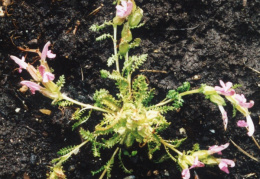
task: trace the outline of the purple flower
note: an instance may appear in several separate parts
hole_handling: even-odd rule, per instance
[[[184,169],[181,174],[182,174],[182,178],[185,179],[189,179],[190,177],[190,173],[189,169]]]
[[[190,177],[190,171],[189,170],[193,168],[200,167],[204,167],[205,166],[204,163],[203,163],[199,161],[197,156],[196,156],[192,166],[190,168],[186,169],[185,168],[182,172],[182,178],[185,179],[189,179]]]
[[[227,113],[223,107],[224,106],[218,105],[219,109],[221,112],[224,126],[225,131],[227,128],[228,120]]]
[[[248,134],[247,132],[248,136],[252,136],[255,131],[255,129],[252,119],[250,115],[247,115],[246,118],[248,126]]]
[[[199,161],[197,156],[196,155],[193,165],[188,169],[190,169],[198,167],[204,167],[205,166],[204,163],[203,163]]]
[[[133,3],[130,1],[132,0],[124,1],[125,0],[121,1],[121,5],[117,5],[116,7],[117,11],[116,12],[116,16],[120,17],[121,18],[125,18],[130,15],[133,7]]]
[[[208,148],[210,149],[208,150],[209,154],[219,153],[217,154],[222,155],[222,152],[221,151],[225,149],[229,146],[229,143],[226,143],[226,144],[219,146],[215,145]]]
[[[25,59],[23,55],[22,59],[17,58],[19,57],[14,56],[10,56],[11,59],[15,61],[15,64],[16,62],[19,66],[19,73],[23,72],[22,71],[22,69],[26,69],[28,66],[28,65],[25,61]]]
[[[237,126],[240,127],[248,127],[248,125],[244,120],[240,120],[237,122]]]
[[[41,58],[44,62],[46,60],[46,56],[49,58],[55,58],[56,56],[56,54],[53,54],[50,49],[49,51],[48,48],[50,45],[51,44],[49,40],[44,46],[44,47],[42,51]]]
[[[233,84],[230,82],[225,83],[221,80],[219,81],[221,86],[222,87],[218,86],[215,86],[215,90],[221,94],[227,96],[231,96],[235,94],[235,90],[231,88]]]
[[[55,77],[54,76],[53,74],[49,72],[45,72],[45,68],[42,64],[40,67],[39,65],[39,71],[42,77],[42,81],[46,83],[46,82],[51,81],[53,81]]]
[[[30,89],[33,95],[34,93],[35,95],[35,91],[39,91],[42,87],[36,83],[34,82],[23,80],[25,81],[21,81],[20,84],[25,85],[30,88]]]
[[[235,94],[235,98],[240,106],[245,108],[249,108],[253,107],[254,103],[254,101],[250,100],[249,103],[246,103],[247,100],[246,99],[244,95],[243,94],[239,95],[240,94]]]
[[[232,167],[236,166],[235,165],[234,161],[227,159],[220,159],[220,161],[219,165],[218,165],[221,170],[228,174],[229,174],[228,166]]]

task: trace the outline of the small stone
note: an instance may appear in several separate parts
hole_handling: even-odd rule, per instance
[[[159,176],[159,171],[158,170],[154,170],[153,173],[153,174],[157,176],[158,174]]]
[[[179,131],[181,135],[186,135],[186,130],[184,128],[180,128]]]
[[[164,176],[170,176],[168,171],[166,170],[164,170]]]
[[[122,179],[133,179],[137,178],[133,175],[129,175],[131,176],[128,176]]]
[[[68,169],[69,173],[70,172],[74,171],[76,167],[74,166],[76,165],[70,165]]]
[[[15,111],[17,113],[19,113],[21,109],[22,108],[16,108]]]

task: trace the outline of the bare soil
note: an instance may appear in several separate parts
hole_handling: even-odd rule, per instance
[[[113,18],[115,14],[115,8],[111,0],[14,0],[13,4],[7,7],[12,16],[0,17],[0,179],[20,178],[27,179],[45,178],[53,158],[59,156],[55,153],[62,147],[79,144],[81,140],[78,132],[71,130],[72,123],[70,117],[75,109],[70,107],[59,111],[58,106],[52,106],[50,100],[38,94],[32,95],[28,92],[25,96],[18,91],[21,79],[31,79],[26,72],[18,73],[16,69],[17,65],[8,57],[12,55],[21,56],[26,55],[16,47],[42,48],[46,42],[50,41],[54,44],[52,50],[57,56],[55,60],[50,60],[49,64],[55,71],[56,78],[64,73],[66,80],[66,84],[62,91],[72,97],[84,103],[93,103],[93,94],[96,89],[109,88],[113,91],[113,81],[101,78],[99,71],[106,68],[106,60],[113,52],[111,41],[95,42],[95,38],[104,32],[112,32],[110,27],[99,33],[90,32],[89,27],[94,23],[100,24]],[[144,10],[145,27],[133,30],[133,36],[142,38],[142,46],[132,52],[136,54],[149,53],[148,61],[143,65],[142,70],[155,70],[164,71],[168,73],[148,72],[140,72],[147,76],[151,87],[156,89],[156,97],[153,102],[157,102],[164,98],[168,90],[173,89],[186,81],[190,82],[193,88],[198,88],[202,82],[215,87],[220,79],[243,85],[239,89],[247,98],[255,101],[255,105],[251,110],[251,115],[256,128],[255,137],[259,142],[260,138],[259,116],[260,112],[259,74],[260,68],[260,0],[245,1],[245,7],[242,0],[136,0],[137,5]],[[188,137],[179,150],[189,150],[194,143],[199,143],[202,149],[206,149],[212,145],[226,144],[231,139],[253,156],[259,158],[259,150],[247,135],[245,129],[236,127],[236,121],[244,117],[239,115],[232,119],[232,107],[228,105],[229,122],[227,131],[224,131],[220,114],[217,107],[209,102],[200,95],[196,95],[189,97],[185,97],[184,107],[178,112],[171,112],[167,114],[167,118],[173,124],[161,135],[165,138],[169,139],[186,137],[178,131],[184,127]],[[132,150],[138,149],[138,155],[130,159],[125,158],[127,167],[133,169],[132,178],[181,178],[180,170],[171,160],[158,164],[153,161],[164,154],[164,149],[156,154],[154,160],[149,160],[146,153],[146,149],[135,146]],[[235,146],[231,145],[223,153],[222,157],[235,160],[236,166],[230,169],[230,174],[226,174],[215,167],[195,169],[201,179],[212,178],[238,179],[243,178],[260,178],[260,164],[244,155]],[[89,145],[76,155],[63,166],[69,179],[76,179],[99,178],[91,175],[90,171],[99,169],[107,160],[112,155],[111,151],[104,151],[102,159],[93,157]],[[116,163],[113,168],[112,178],[123,178],[129,176],[123,173]],[[99,113],[94,115],[85,127],[93,129],[101,117]],[[27,54],[27,59],[30,63],[34,63],[34,54]],[[52,111],[51,115],[42,114],[39,109],[48,109]],[[80,24],[74,36],[72,32],[78,20]]]

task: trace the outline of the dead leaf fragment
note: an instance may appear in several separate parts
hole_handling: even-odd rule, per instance
[[[39,109],[40,112],[46,115],[51,115],[52,111],[47,109]]]

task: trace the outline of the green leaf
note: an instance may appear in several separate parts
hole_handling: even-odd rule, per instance
[[[113,39],[113,36],[109,34],[104,34],[96,38],[96,41],[101,41],[106,39],[109,38]]]
[[[61,75],[56,83],[57,86],[61,88],[62,87],[64,86],[65,82],[65,76],[63,75]]]

